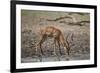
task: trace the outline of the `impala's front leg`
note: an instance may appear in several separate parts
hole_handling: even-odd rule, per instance
[[[38,42],[37,47],[38,45],[41,52],[41,55],[45,54],[43,52],[42,45],[46,38],[45,36],[41,36],[39,43]]]
[[[62,55],[60,46],[60,42],[58,38],[57,42],[59,50],[60,55]]]
[[[55,38],[54,40],[54,48],[53,55],[57,56],[56,55],[56,44],[57,42]]]

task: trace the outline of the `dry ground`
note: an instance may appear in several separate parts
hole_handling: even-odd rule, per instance
[[[75,60],[85,60],[90,59],[90,23],[86,23],[81,25],[77,24],[68,24],[73,22],[73,20],[69,18],[63,18],[59,19],[60,17],[71,16],[71,17],[75,17],[75,18],[77,22],[84,21],[90,21],[90,17],[89,13],[80,13],[64,12],[58,12],[42,11],[38,11],[26,10],[22,10],[21,13],[21,61],[22,63],[31,62],[38,62],[43,61],[41,62],[56,61],[63,61],[68,60],[66,61]],[[52,46],[53,40],[53,39],[48,38],[43,44],[43,49],[44,55],[40,56],[39,56],[36,54],[34,45],[39,41],[39,30],[48,26],[53,26],[61,30],[62,31],[65,38],[65,40],[68,36],[68,39],[67,39],[70,44],[71,51],[70,52],[70,56],[64,54],[64,50],[62,46],[61,49],[62,55],[60,55],[59,50],[57,47],[56,49],[57,56],[56,56],[53,55],[53,51],[54,47]],[[73,34],[73,38],[71,38],[71,34]],[[58,20],[56,20],[57,18],[58,18]]]

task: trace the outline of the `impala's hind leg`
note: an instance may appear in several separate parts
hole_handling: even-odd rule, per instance
[[[69,53],[70,49],[68,45],[64,44],[64,49],[67,55],[68,54],[69,56],[70,53],[70,51]]]
[[[54,40],[55,46],[54,50],[54,54],[57,58],[59,62],[60,60],[60,58],[58,54],[57,56],[56,49],[58,42],[56,37]],[[59,47],[60,49],[60,45],[59,43]]]
[[[62,54],[60,46],[60,42],[58,38],[57,42],[60,55],[62,55]]]

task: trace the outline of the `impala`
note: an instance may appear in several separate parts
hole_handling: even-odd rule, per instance
[[[46,27],[45,28],[40,30],[40,41],[38,42],[36,46],[39,46],[41,50],[42,55],[43,54],[42,45],[45,40],[47,40],[47,36],[48,37],[54,38],[54,43],[56,48],[57,44],[58,44],[59,50],[61,54],[61,51],[60,48],[61,50],[60,46],[62,45],[64,49],[66,55],[68,53],[69,56],[69,51],[70,49],[69,44],[67,40],[65,42],[64,36],[61,31],[61,30],[52,26],[48,26]],[[54,49],[54,53],[56,56],[55,48]],[[67,52],[67,53],[66,54],[66,52]]]

